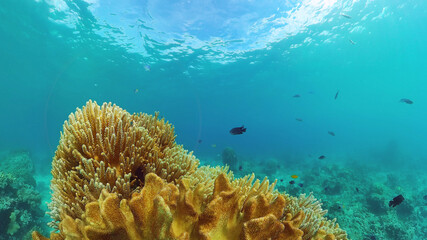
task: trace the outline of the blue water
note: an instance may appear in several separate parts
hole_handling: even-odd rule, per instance
[[[0,120],[0,148],[6,150],[25,149],[31,152],[42,169],[50,163],[58,142],[63,123],[77,107],[81,107],[90,99],[99,102],[112,102],[132,113],[139,112],[153,113],[157,111],[174,125],[178,141],[202,160],[216,157],[226,147],[231,147],[241,156],[263,158],[301,157],[324,155],[333,157],[333,162],[350,160],[386,168],[392,166],[397,173],[401,167],[425,167],[427,134],[427,46],[427,2],[423,0],[357,0],[219,1],[73,0],[0,0],[0,104],[2,112]],[[234,136],[229,134],[229,129],[242,125],[248,128],[245,134]],[[399,151],[400,157],[388,157],[382,153],[391,148]],[[411,99],[413,104],[398,102],[403,98]],[[329,135],[327,131],[333,131],[336,136]],[[338,98],[333,98],[339,89]]]

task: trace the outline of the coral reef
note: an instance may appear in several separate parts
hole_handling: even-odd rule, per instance
[[[348,162],[330,157],[327,161],[313,163],[312,159],[307,158],[306,162],[287,169],[275,176],[284,181],[279,181],[277,187],[289,193],[298,194],[312,192],[324,202],[324,207],[328,210],[327,217],[337,219],[340,224],[347,232],[350,239],[391,239],[427,239],[427,223],[424,219],[427,215],[427,201],[422,198],[427,192],[425,170],[405,170],[401,168],[398,172],[358,163],[353,159]],[[389,200],[401,193],[405,198],[402,204],[392,208],[388,206]],[[293,185],[289,184],[290,175],[298,172],[299,177]],[[250,167],[255,171],[261,171],[262,167],[255,165]],[[305,183],[303,187],[296,186],[301,182]]]
[[[30,239],[30,233],[36,229],[38,229],[36,226],[41,224],[41,219],[44,214],[40,207],[41,201],[40,195],[35,188],[35,181],[32,174],[33,173],[32,162],[27,152],[13,152],[1,159],[0,184],[0,240],[13,239]]]
[[[64,123],[64,129],[52,165],[52,201],[50,205],[53,221],[51,225],[60,231],[51,233],[50,239],[225,239],[347,239],[346,232],[339,228],[335,221],[327,220],[319,202],[311,195],[296,198],[275,190],[276,182],[270,184],[267,178],[262,181],[256,180],[253,174],[236,179],[227,167],[198,167],[199,161],[175,142],[173,127],[162,119],[144,114],[130,114],[117,106],[104,103],[101,108],[95,102],[89,101],[86,106],[70,115],[69,120]],[[37,232],[33,232],[33,239],[47,239]]]

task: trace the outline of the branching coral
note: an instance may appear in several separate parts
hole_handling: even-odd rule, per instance
[[[267,178],[262,181],[256,180],[253,174],[240,179],[234,179],[233,174],[226,168],[198,167],[198,160],[175,142],[173,127],[162,119],[144,114],[130,114],[114,105],[104,103],[101,108],[94,102],[89,101],[82,110],[78,109],[65,123],[59,146],[53,161],[53,169],[51,214],[54,220],[53,225],[60,233],[52,233],[50,239],[189,239],[254,239],[347,239],[345,233],[334,222],[328,221],[322,216],[326,213],[312,196],[296,198],[277,192],[274,188],[276,183],[270,184]],[[32,239],[47,239],[34,231]]]
[[[52,172],[53,178],[51,186],[53,193],[50,213],[54,221],[52,225],[57,228],[57,223],[61,221],[61,215],[65,214],[76,219],[84,213],[85,205],[90,202],[98,199],[103,189],[116,193],[121,198],[129,199],[133,192],[140,189],[143,185],[144,176],[149,172],[153,172],[170,182],[175,181],[184,175],[193,173],[198,165],[198,160],[175,142],[174,130],[170,123],[158,119],[158,113],[154,117],[144,114],[130,114],[118,106],[104,103],[101,108],[95,102],[89,101],[83,109],[77,109],[76,113],[69,116],[69,120],[64,122],[64,130],[61,134],[60,142],[52,164]]]

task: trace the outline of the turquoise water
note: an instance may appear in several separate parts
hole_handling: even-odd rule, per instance
[[[427,46],[427,1],[417,0],[400,1],[394,0],[341,1],[337,0],[273,1],[193,1],[27,0],[0,0],[0,105],[3,112],[0,122],[0,151],[26,150],[30,152],[37,171],[48,176],[49,166],[58,142],[63,123],[77,107],[81,107],[90,99],[99,102],[112,102],[129,111],[153,113],[157,111],[174,125],[178,142],[194,152],[203,163],[216,164],[224,147],[232,147],[240,158],[241,164],[257,171],[260,162],[290,169],[272,173],[260,172],[273,178],[284,178],[296,172],[300,175],[306,174],[299,162],[315,167],[341,165],[349,171],[357,171],[355,182],[362,178],[370,184],[378,182],[387,174],[408,179],[399,189],[390,187],[382,196],[386,202],[399,193],[410,195],[414,211],[410,218],[417,234],[408,239],[423,239],[427,236],[426,203],[422,198],[427,192],[426,160],[427,123]],[[234,136],[229,134],[229,129],[242,125],[248,128],[245,134]],[[363,239],[364,235],[352,237],[354,225],[343,225],[352,239]],[[399,239],[394,235],[381,235],[379,228],[374,230],[378,239]],[[317,190],[313,189],[295,189],[297,194]],[[400,103],[401,98],[411,99],[413,104]],[[322,199],[323,181],[316,196]],[[326,155],[326,160],[319,164],[319,155]],[[379,214],[372,214],[373,222],[386,221],[373,218]],[[339,176],[320,174],[326,179]],[[359,198],[368,198],[368,192]],[[360,176],[364,170],[368,176]],[[387,211],[387,219],[392,217]]]

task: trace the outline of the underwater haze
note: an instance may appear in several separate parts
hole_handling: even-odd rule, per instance
[[[111,102],[130,112],[158,113],[175,126],[176,141],[195,154],[203,164],[225,164],[223,150],[232,148],[238,159],[234,170],[239,177],[253,171],[259,176],[279,180],[278,189],[295,195],[312,192],[324,202],[331,218],[336,218],[351,239],[427,239],[427,124],[427,0],[286,0],[282,1],[206,0],[193,1],[141,0],[0,0],[0,105],[3,112],[0,119],[0,148],[2,159],[17,151],[28,151],[34,164],[37,184],[48,184],[50,165],[59,141],[62,126],[68,115],[91,99],[98,103]],[[390,208],[387,203],[401,193],[405,198],[403,205]],[[48,186],[38,186],[42,201],[49,201]],[[242,126],[248,129],[243,134],[231,135],[230,130]],[[15,239],[10,234],[0,228],[0,239]],[[289,183],[293,174],[299,175],[295,181],[303,186]],[[307,175],[316,176],[312,181]]]

